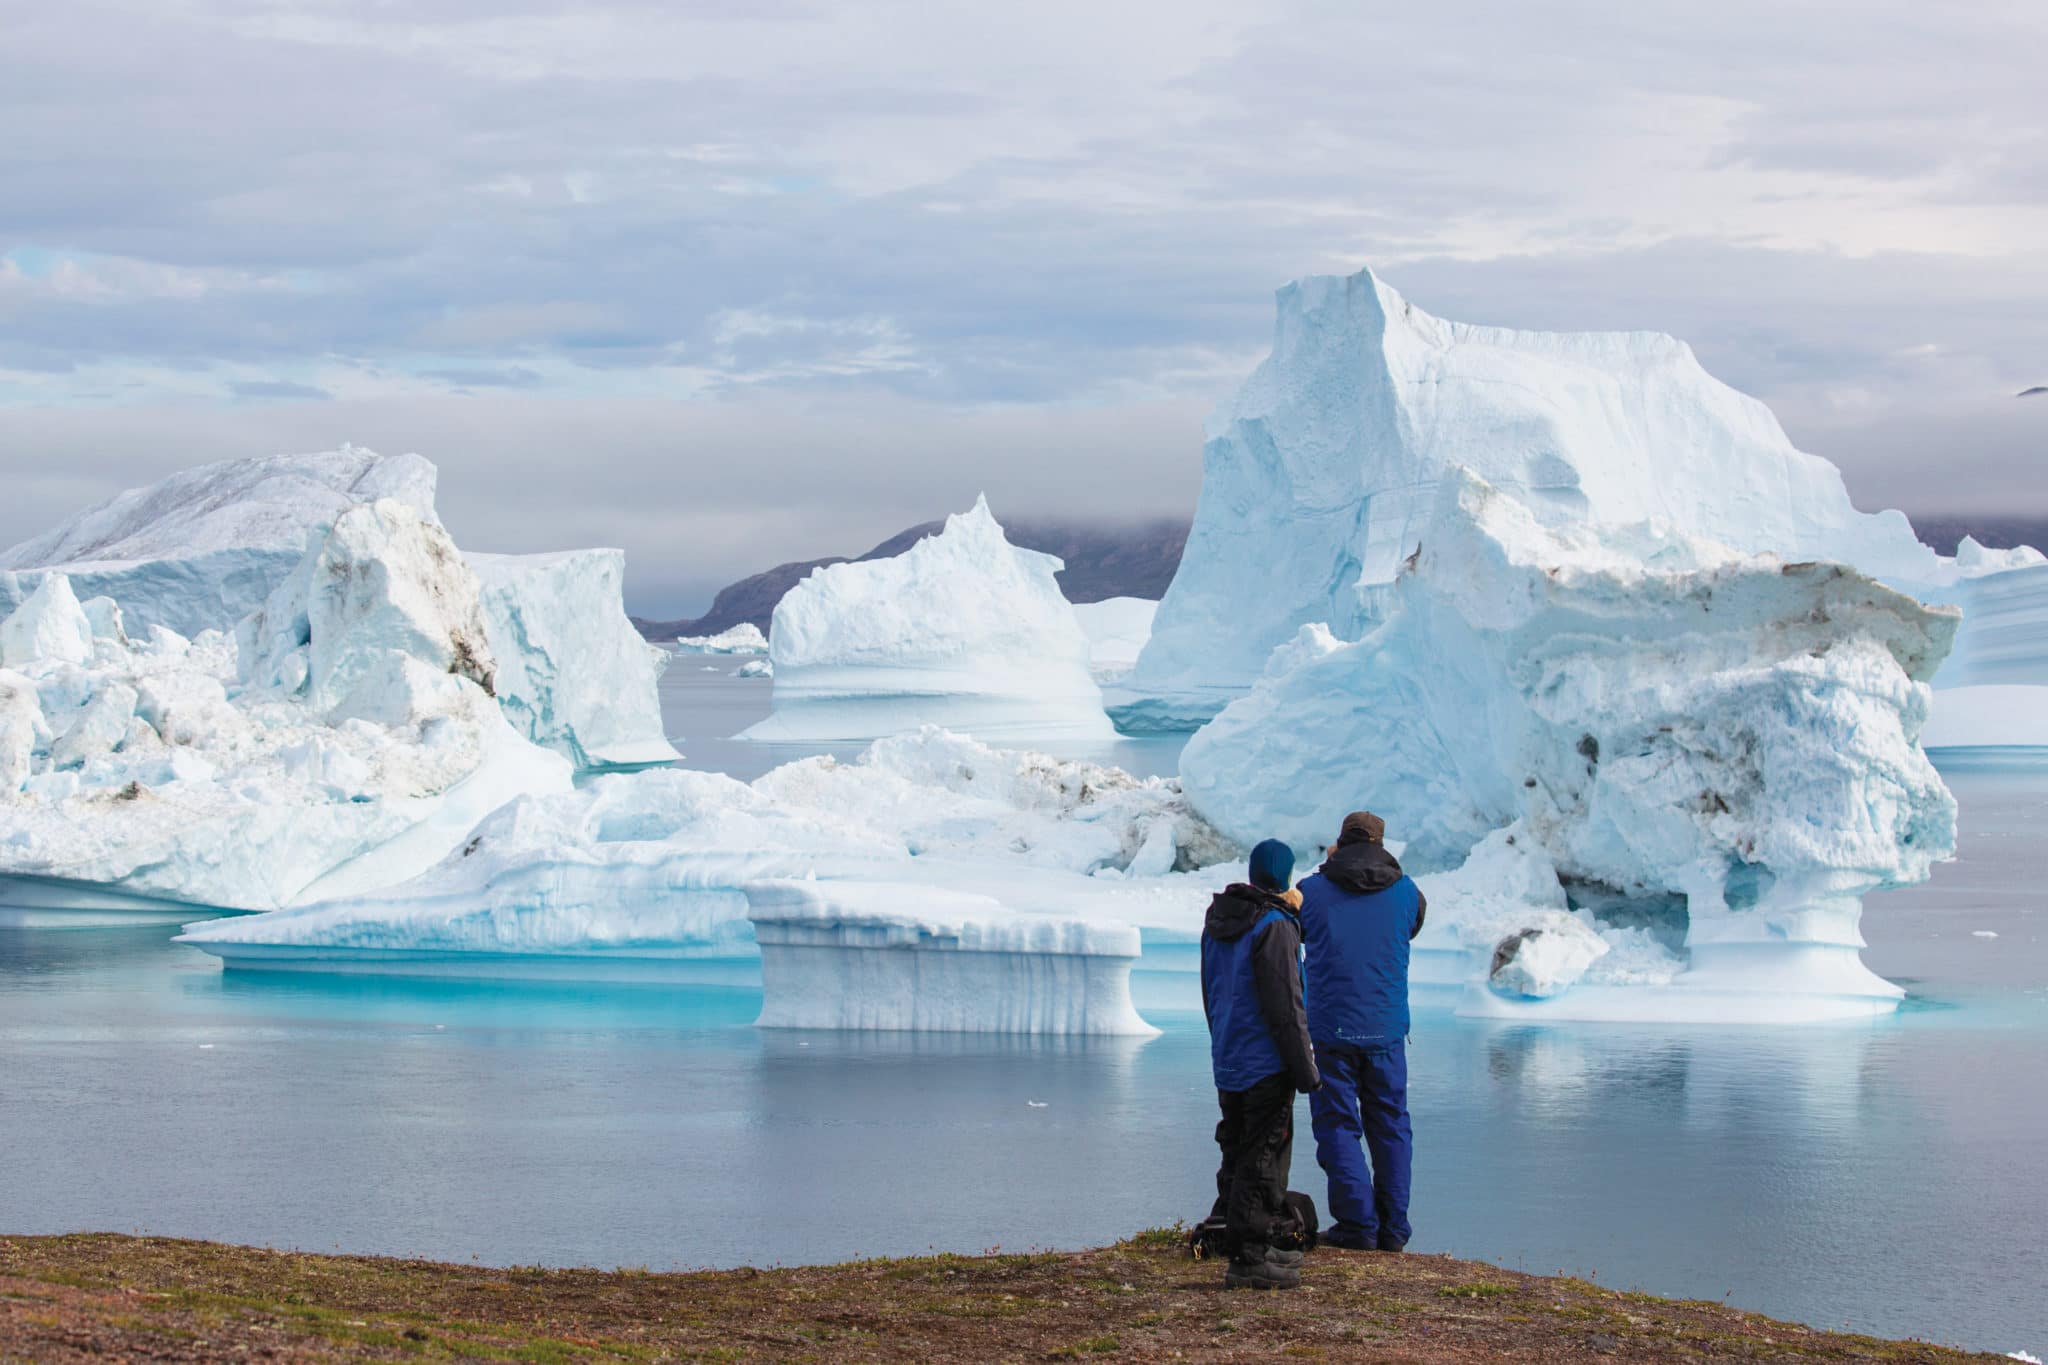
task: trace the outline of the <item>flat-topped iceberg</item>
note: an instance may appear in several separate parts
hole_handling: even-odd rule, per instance
[[[330,523],[348,507],[382,498],[395,499],[432,521],[437,477],[434,465],[416,455],[385,456],[348,445],[330,452],[233,460],[185,470],[149,487],[129,490],[87,509],[49,532],[0,552],[0,616],[17,607],[51,571],[64,574],[80,597],[108,596],[120,604],[132,631],[159,624],[191,637],[206,629],[226,629],[258,605],[301,560],[309,533]]]
[[[192,908],[263,911],[318,897],[351,895],[415,875],[436,863],[489,811],[515,794],[569,791],[570,765],[512,730],[491,694],[497,673],[474,577],[442,529],[408,504],[390,499],[348,507],[232,638],[213,630],[189,640],[160,626],[130,638],[118,612],[79,604],[64,575],[52,574],[8,620],[28,619],[46,648],[0,678],[0,730],[31,740],[0,745],[0,902],[15,918],[74,909],[119,916],[191,914]]]
[[[929,730],[876,743],[854,763],[818,757],[783,766],[750,785],[716,774],[669,769],[600,777],[574,791],[516,801],[498,811],[433,870],[380,892],[253,918],[191,926],[184,940],[242,966],[359,964],[382,970],[422,969],[497,974],[509,959],[559,958],[558,970],[572,975],[619,960],[752,953],[742,888],[755,881],[813,876],[836,881],[886,881],[999,899],[1012,915],[1044,915],[1194,938],[1214,879],[1189,870],[1237,852],[1189,810],[1172,781],[1133,778],[1113,768],[993,749],[966,738]]]
[[[1381,610],[1385,623],[1354,644],[1312,625],[1275,655],[1260,683],[1190,740],[1181,764],[1188,800],[1217,827],[1240,841],[1274,833],[1304,847],[1326,840],[1346,809],[1368,805],[1407,838],[1406,855],[1418,868],[1453,866],[1492,832],[1515,824],[1584,896],[1678,907],[1689,968],[1670,988],[1751,995],[1740,1008],[1775,1009],[1764,990],[1826,997],[1811,1011],[1853,1013],[1891,1007],[1901,993],[1860,966],[1860,897],[1874,889],[1922,880],[1953,848],[1955,804],[1916,742],[1958,614],[1923,605],[1843,566],[1746,555],[1657,527],[1546,526],[1522,503],[1461,470],[1445,478],[1432,519]],[[1764,963],[1795,956],[1801,970],[1774,976]]]
[[[1115,737],[1090,670],[1090,642],[1056,583],[1061,560],[1011,545],[982,499],[970,512],[949,517],[942,533],[925,538],[897,557],[820,567],[783,597],[775,610],[769,642],[773,673],[773,714],[743,733],[745,738],[769,742],[815,742],[877,738],[931,724],[993,740],[1111,740]]]
[[[1280,290],[1273,352],[1209,424],[1201,498],[1185,554],[1139,664],[1117,693],[1120,724],[1192,728],[1254,685],[1271,653],[1304,625],[1322,623],[1340,640],[1357,640],[1383,618],[1391,584],[1420,541],[1438,485],[1449,470],[1466,467],[1551,525],[1661,523],[1742,551],[1846,563],[1884,580],[1921,585],[1955,576],[1958,568],[1918,542],[1902,514],[1857,512],[1834,465],[1794,448],[1767,407],[1709,376],[1683,341],[1655,333],[1547,333],[1449,322],[1424,313],[1367,270],[1347,278],[1309,277]]]
[[[1158,1032],[1140,1017],[1130,997],[1129,973],[1140,952],[1140,933],[1130,926],[1017,914],[990,896],[909,884],[805,880],[756,883],[744,889],[761,954],[764,992],[761,1027],[1092,1035],[1144,1035]]]

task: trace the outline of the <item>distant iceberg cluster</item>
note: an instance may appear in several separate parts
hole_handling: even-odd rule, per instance
[[[1421,999],[1513,1019],[1810,1021],[1887,1012],[1902,995],[1860,962],[1863,897],[1922,879],[1954,849],[1955,806],[1925,748],[2048,743],[2048,560],[2030,550],[1933,553],[1899,515],[1856,512],[1833,465],[1793,449],[1766,408],[1718,383],[1671,337],[1524,333],[1432,319],[1367,272],[1283,289],[1274,352],[1211,425],[1200,508],[1182,568],[1163,602],[1067,603],[1054,558],[1012,546],[984,500],[899,556],[819,568],[782,599],[766,636],[751,626],[673,643],[707,672],[772,679],[772,713],[744,736],[771,745],[865,745],[856,758],[799,757],[750,782],[676,766],[655,693],[670,652],[640,642],[623,613],[620,554],[463,555],[435,516],[433,466],[356,450],[210,466],[114,499],[0,560],[0,916],[189,919],[181,940],[241,968],[665,978],[705,959],[759,958],[766,1026],[1142,1034],[1129,989],[1134,964],[1185,974],[1207,900],[1257,839],[1284,837],[1308,867],[1349,809],[1377,810],[1431,902],[1410,975]],[[1145,779],[1081,757],[1117,737],[1112,712],[1131,730],[1190,731],[1176,779]]]

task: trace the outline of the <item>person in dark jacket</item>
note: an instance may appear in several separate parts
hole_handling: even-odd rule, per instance
[[[1410,941],[1421,931],[1427,899],[1383,845],[1384,821],[1367,811],[1346,816],[1338,838],[1318,872],[1303,880],[1300,915],[1307,956],[1305,995],[1309,1029],[1325,1085],[1310,1100],[1318,1163],[1329,1178],[1329,1206],[1336,1222],[1319,1240],[1345,1248],[1399,1252],[1407,1244],[1412,1135],[1406,1100],[1406,1038],[1409,1031],[1408,978]],[[1369,1172],[1361,1149],[1361,1137],[1371,1159]]]
[[[1313,1091],[1321,1084],[1309,1038],[1300,971],[1301,932],[1294,908],[1299,900],[1289,889],[1294,859],[1287,844],[1269,839],[1252,850],[1247,883],[1233,884],[1214,897],[1207,913],[1201,944],[1203,999],[1211,1036],[1212,1067],[1222,1115],[1215,1134],[1220,1151],[1215,1215],[1225,1218],[1229,1258],[1225,1279],[1229,1287],[1290,1288],[1299,1286],[1301,1253],[1273,1246],[1276,1222],[1289,1218],[1285,1197],[1291,1161],[1294,1094]]]

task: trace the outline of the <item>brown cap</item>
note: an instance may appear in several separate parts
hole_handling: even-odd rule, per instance
[[[1345,816],[1338,841],[1339,845],[1363,841],[1376,844],[1382,843],[1385,829],[1385,822],[1378,816],[1366,811],[1358,811]]]

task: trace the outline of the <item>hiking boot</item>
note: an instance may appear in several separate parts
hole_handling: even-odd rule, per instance
[[[1300,1270],[1295,1267],[1278,1264],[1269,1259],[1267,1248],[1248,1245],[1241,1250],[1240,1258],[1233,1258],[1226,1268],[1225,1283],[1227,1289],[1249,1288],[1262,1290],[1299,1288],[1301,1281]]]
[[[1265,1259],[1268,1264],[1290,1269],[1298,1268],[1304,1260],[1304,1252],[1297,1249],[1287,1249],[1277,1246],[1268,1246]]]
[[[1405,1242],[1396,1242],[1388,1240],[1380,1240],[1376,1248],[1379,1252],[1393,1254],[1402,1254],[1405,1249]]]
[[[1335,1247],[1341,1249],[1365,1251],[1375,1249],[1374,1239],[1357,1227],[1337,1222],[1323,1231],[1318,1238],[1319,1245]]]

